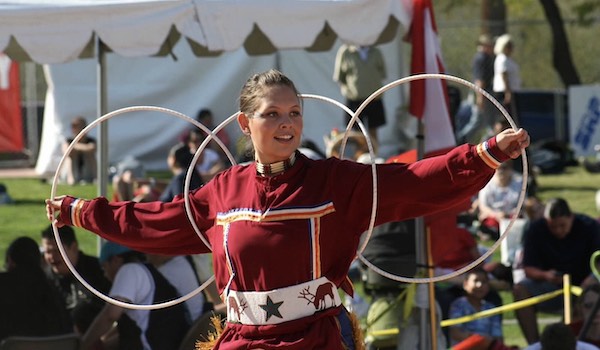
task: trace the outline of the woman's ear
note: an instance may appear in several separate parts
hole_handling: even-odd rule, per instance
[[[249,122],[248,118],[244,113],[240,112],[237,118],[238,124],[241,130],[244,134],[249,135],[250,133]]]

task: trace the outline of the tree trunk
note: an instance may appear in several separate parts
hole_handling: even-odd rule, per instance
[[[555,0],[539,0],[544,10],[547,19],[552,31],[553,41],[553,64],[559,75],[563,83],[567,88],[572,85],[576,85],[580,84],[580,79],[577,71],[573,63],[568,40],[563,25],[563,21],[558,7]]]
[[[507,32],[506,15],[506,8],[504,0],[483,0],[481,4],[481,17],[482,23],[481,34],[487,34],[494,38],[499,36]]]

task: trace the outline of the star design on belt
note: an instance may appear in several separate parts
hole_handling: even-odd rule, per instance
[[[268,321],[271,316],[276,316],[280,318],[282,318],[282,316],[280,312],[279,313],[279,309],[283,303],[283,301],[274,303],[270,297],[269,295],[267,298],[266,304],[259,305],[266,313],[266,321]]]

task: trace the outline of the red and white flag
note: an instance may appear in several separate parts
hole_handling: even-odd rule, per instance
[[[20,102],[20,92],[19,69],[18,65],[10,60],[6,55],[0,52],[0,153],[5,152],[21,152],[24,148],[23,125]]]
[[[456,143],[453,128],[449,112],[448,96],[446,86],[446,81],[442,79],[421,79],[410,82],[410,106],[409,110],[412,115],[423,120],[425,132],[424,134],[425,154],[454,147]],[[409,39],[412,44],[411,74],[432,73],[445,73],[431,0],[414,0],[412,22],[409,35]]]

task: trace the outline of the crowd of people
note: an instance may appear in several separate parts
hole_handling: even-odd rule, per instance
[[[214,273],[216,282],[200,294],[175,307],[151,311],[127,309],[101,300],[74,278],[59,253],[51,226],[44,230],[39,243],[23,236],[13,242],[6,253],[7,272],[0,274],[0,280],[16,285],[1,298],[0,339],[10,335],[45,335],[75,332],[81,336],[82,349],[175,349],[195,320],[215,307],[227,309],[226,327],[214,338],[198,343],[198,349],[379,349],[407,349],[415,344],[414,334],[405,333],[385,346],[363,343],[358,318],[347,310],[336,290],[354,296],[351,274],[357,265],[361,275],[353,283],[363,283],[371,302],[406,292],[408,285],[376,277],[367,267],[356,264],[356,252],[371,217],[372,179],[370,163],[376,163],[378,178],[378,207],[372,240],[364,255],[401,275],[411,277],[423,268],[416,262],[414,217],[424,216],[430,240],[431,260],[426,267],[436,276],[456,271],[480,257],[484,250],[477,239],[498,239],[502,219],[519,218],[526,220],[521,249],[512,267],[487,260],[471,271],[435,286],[440,319],[459,318],[502,305],[499,290],[512,291],[515,302],[561,288],[563,274],[569,274],[573,283],[587,288],[577,303],[576,324],[565,331],[558,326],[548,327],[540,337],[535,310],[555,312],[564,306],[553,301],[515,311],[527,343],[548,350],[546,338],[582,334],[580,340],[598,344],[600,326],[595,322],[600,284],[592,277],[588,259],[600,246],[600,225],[597,220],[573,212],[562,197],[542,202],[531,191],[527,194],[527,210],[516,211],[523,181],[515,161],[530,143],[527,131],[508,128],[481,95],[476,93],[472,124],[462,132],[465,140],[476,142],[458,146],[444,155],[406,162],[369,157],[363,134],[352,132],[349,139],[350,162],[337,153],[340,133],[331,133],[325,152],[308,140],[302,140],[303,106],[293,81],[277,70],[271,70],[251,76],[242,88],[237,122],[249,152],[239,156],[240,164],[232,167],[215,142],[211,142],[191,171],[190,192],[192,215],[202,235],[202,241],[189,223],[183,203],[184,183],[195,152],[206,136],[195,128],[185,131],[169,150],[166,159],[172,178],[160,183],[146,177],[141,163],[128,157],[114,172],[112,201],[103,197],[88,199],[63,196],[46,200],[47,218],[58,227],[64,250],[78,273],[97,290],[125,303],[150,304],[170,300],[194,290]],[[343,45],[337,55],[334,77],[352,110],[381,85],[386,76],[382,57],[377,48]],[[514,105],[513,92],[519,88],[518,66],[511,58],[514,43],[506,35],[496,39],[496,59],[492,55],[493,40],[482,35],[474,62],[474,82],[484,90],[497,93],[509,109]],[[437,346],[476,343],[471,349],[512,349],[502,333],[502,314],[445,328]],[[96,162],[88,157],[95,149],[95,140],[84,137],[70,155],[65,179],[69,185],[95,181]],[[104,239],[98,259],[81,252],[72,225],[95,233]],[[363,116],[377,148],[377,128],[385,123],[382,100],[376,100]],[[196,120],[213,129],[213,115],[209,109],[201,109]],[[19,307],[22,302],[41,316],[28,324]],[[73,135],[86,126],[85,117],[73,119]],[[522,268],[525,278],[514,281],[511,269]],[[228,147],[233,143],[225,132],[218,135]],[[400,315],[396,315],[399,329],[408,330]],[[460,223],[460,217],[470,217],[468,224]],[[201,258],[212,252],[212,261]]]
[[[154,311],[125,309],[103,301],[74,277],[61,255],[51,225],[42,231],[39,243],[29,237],[19,237],[10,244],[5,257],[6,272],[0,273],[2,312],[0,316],[0,341],[9,336],[48,336],[73,333],[81,335],[82,349],[176,349],[191,326],[202,314],[223,306],[215,290],[214,285],[177,306]],[[202,273],[195,258],[189,255],[169,256],[142,253],[112,242],[104,242],[98,258],[80,251],[74,229],[68,225],[58,229],[66,255],[80,276],[97,291],[121,301],[137,304],[148,304],[169,301],[189,293],[194,290],[210,277]]]

